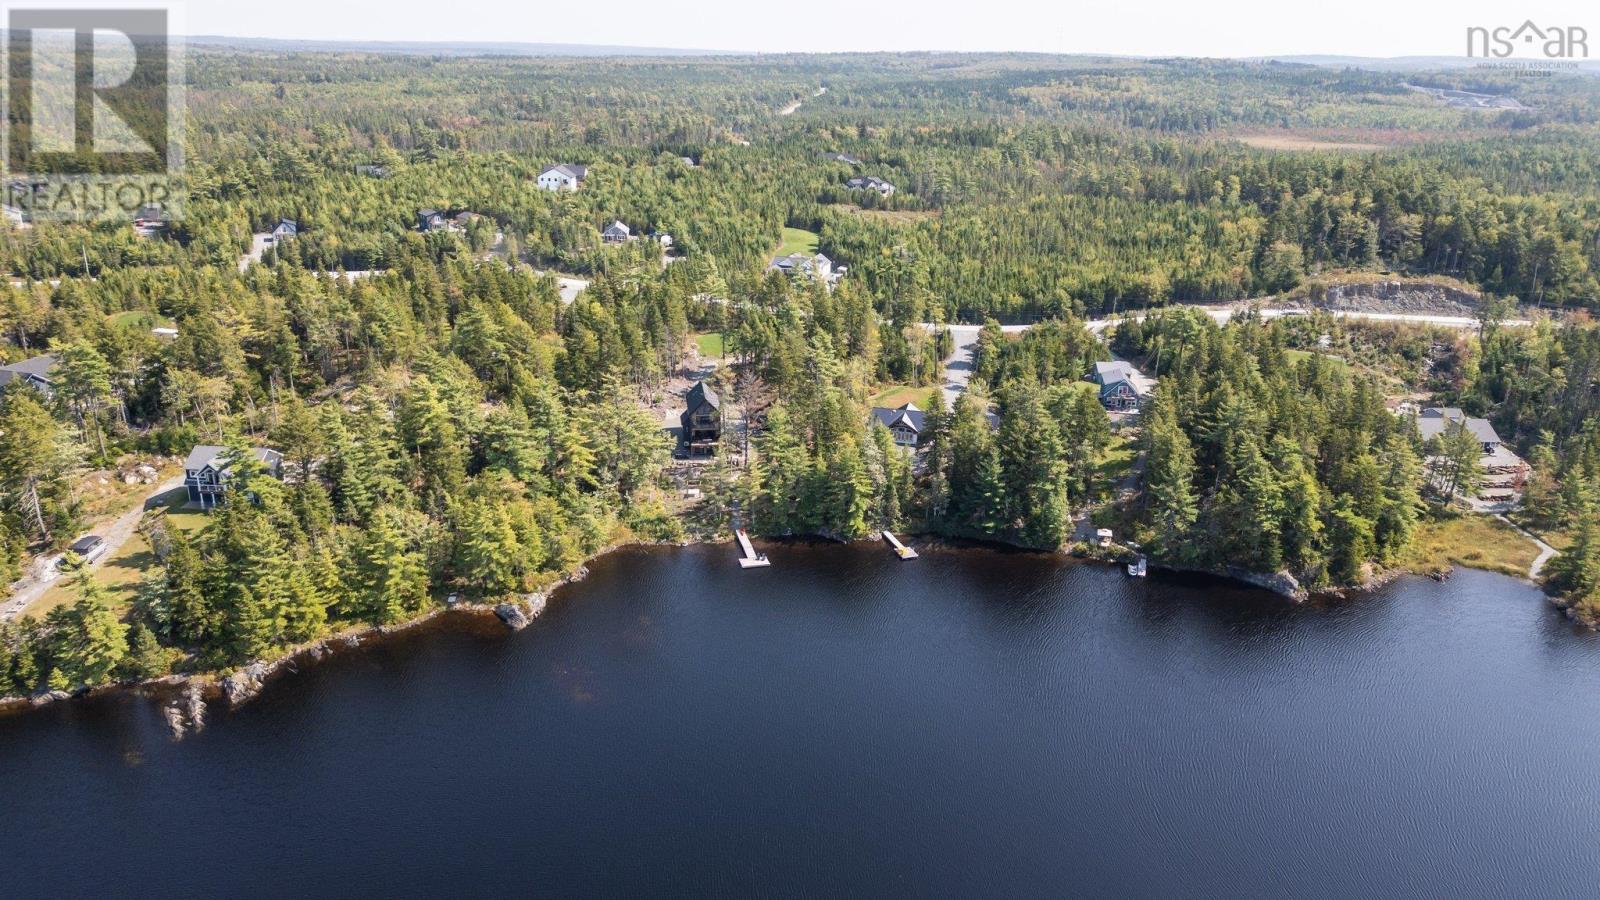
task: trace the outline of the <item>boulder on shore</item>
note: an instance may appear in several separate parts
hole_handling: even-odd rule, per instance
[[[520,602],[510,602],[502,603],[494,607],[494,613],[503,623],[513,630],[519,631],[525,628],[546,609],[547,595],[540,592],[534,592],[524,596]]]
[[[520,604],[510,603],[502,603],[494,606],[494,613],[501,621],[514,631],[519,631],[527,627],[532,621]]]
[[[1230,566],[1226,572],[1229,577],[1282,595],[1297,603],[1304,602],[1310,595],[1293,575],[1286,571],[1267,573],[1250,571]]]
[[[258,695],[264,687],[264,679],[271,670],[267,664],[259,662],[246,666],[221,680],[220,686],[230,706],[236,706]]]

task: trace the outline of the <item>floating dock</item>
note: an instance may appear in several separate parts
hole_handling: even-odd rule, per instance
[[[772,565],[766,555],[757,553],[744,529],[736,529],[735,533],[741,552],[739,563],[742,568],[766,567]]]
[[[894,551],[901,560],[909,560],[917,558],[918,554],[915,550],[905,546],[888,529],[881,532],[885,541],[890,544]]]

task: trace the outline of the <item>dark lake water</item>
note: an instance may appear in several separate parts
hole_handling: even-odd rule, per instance
[[[779,547],[771,570],[739,571],[729,548],[626,550],[603,559],[524,633],[465,623],[427,630],[317,664],[234,713],[216,710],[204,733],[173,742],[155,703],[131,697],[62,705],[0,723],[0,897],[475,896],[799,895],[1001,897],[1119,896],[1590,896],[1600,886],[1600,640],[1574,630],[1529,586],[1471,571],[1443,583],[1413,579],[1338,605],[1301,607],[1218,583],[1127,579],[1115,571],[1026,554],[941,549],[902,565],[880,547]]]

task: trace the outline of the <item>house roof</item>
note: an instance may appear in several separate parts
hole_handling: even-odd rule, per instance
[[[1125,361],[1112,361],[1108,362],[1095,362],[1091,379],[1103,386],[1119,381],[1131,381],[1134,371],[1132,365]]]
[[[910,403],[895,408],[873,407],[871,412],[874,420],[881,423],[887,428],[904,427],[920,434],[924,426],[926,413]]]
[[[625,235],[632,233],[630,228],[619,220],[615,220],[605,228],[604,233],[608,234],[619,233]]]
[[[893,188],[892,184],[885,180],[876,176],[856,176],[849,179],[846,183],[846,187],[857,189],[876,189]]]
[[[1117,378],[1117,379],[1104,382],[1101,386],[1099,392],[1099,397],[1102,399],[1116,392],[1119,387],[1125,386],[1136,396],[1138,392],[1137,388],[1129,378]]]
[[[227,450],[225,446],[211,445],[196,445],[187,457],[184,464],[185,470],[197,470],[210,465],[220,471],[220,458]],[[275,450],[266,448],[252,448],[252,452],[258,461],[269,466],[281,460],[281,453]]]
[[[1418,419],[1418,428],[1424,440],[1442,436],[1451,425],[1463,427],[1480,443],[1502,443],[1500,438],[1490,422],[1486,419],[1466,416],[1460,408],[1446,407],[1431,407],[1423,410]]]
[[[287,218],[281,218],[276,228],[277,229],[297,230],[297,223],[295,220]]]
[[[567,164],[558,164],[545,170],[540,175],[545,175],[555,172],[566,176],[578,181],[582,181],[586,177],[587,165]]]
[[[418,210],[418,216],[424,218],[430,218],[434,216],[440,215],[439,211],[432,208],[422,208]]]
[[[694,410],[703,403],[708,404],[714,408],[720,408],[720,399],[714,390],[703,381],[697,381],[685,395],[687,410]]]
[[[832,266],[832,261],[824,255],[819,253],[811,256],[801,253],[797,253],[787,256],[773,258],[772,267],[787,271],[814,271],[820,266]]]
[[[59,357],[55,354],[45,354],[0,367],[0,387],[18,379],[32,377],[46,382],[50,382],[49,373],[59,362]]]

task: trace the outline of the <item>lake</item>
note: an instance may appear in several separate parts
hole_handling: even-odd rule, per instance
[[[0,722],[0,897],[74,896],[790,896],[1593,896],[1600,860],[1600,639],[1571,626],[1530,586],[1470,570],[1443,582],[1407,578],[1363,598],[1303,607],[1217,581],[1146,578],[1042,555],[940,548],[901,564],[883,546],[774,546],[770,570],[740,571],[729,547],[627,549],[594,562],[589,580],[558,592],[544,616],[521,634],[474,620],[433,626],[312,665],[235,712],[214,708],[205,731],[174,742],[155,702],[127,696],[64,704]]]

